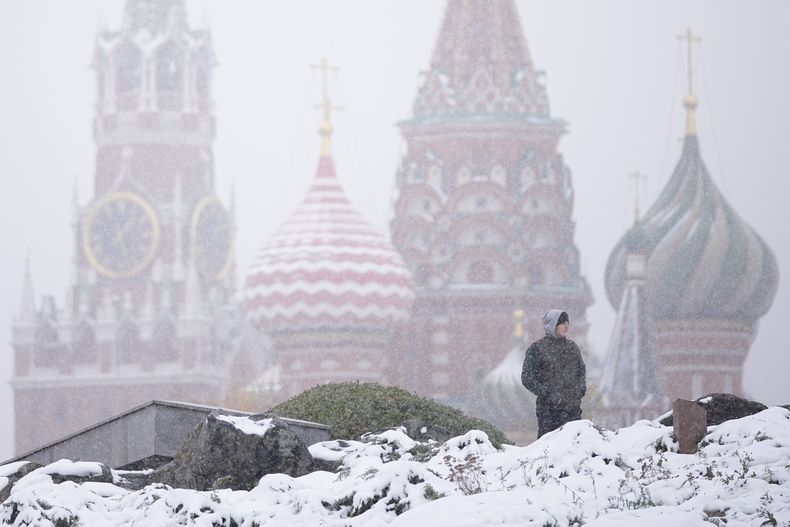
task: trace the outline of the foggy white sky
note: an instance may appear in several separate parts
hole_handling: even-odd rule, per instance
[[[689,27],[704,40],[695,50],[695,91],[700,99],[698,126],[702,152],[712,176],[726,198],[772,247],[780,266],[780,289],[769,314],[763,318],[746,365],[745,388],[752,397],[767,403],[790,403],[787,315],[790,311],[790,249],[785,232],[789,224],[790,124],[790,3],[782,1],[620,1],[516,0],[535,65],[546,72],[552,115],[570,121],[569,131],[559,145],[574,176],[576,241],[597,302],[589,312],[593,352],[604,353],[614,315],[603,291],[603,270],[610,250],[632,221],[633,192],[625,176],[636,170],[648,175],[645,205],[653,203],[679,156],[684,114],[681,103],[685,88],[685,50],[675,37]],[[194,28],[208,18],[218,59],[214,82],[218,134],[215,146],[218,191],[226,202],[233,181],[237,190],[239,283],[259,245],[299,202],[312,177],[318,154],[319,76],[307,68],[324,56],[342,69],[330,81],[330,95],[345,111],[335,114],[335,161],[350,198],[383,233],[388,231],[395,172],[405,145],[394,123],[410,116],[420,71],[429,65],[444,6],[443,0],[364,0],[264,2],[252,0],[189,0],[187,4]],[[30,248],[36,295],[54,293],[62,305],[75,248],[70,223],[73,185],[77,182],[81,205],[91,197],[95,150],[91,132],[95,79],[90,67],[94,38],[101,19],[113,30],[119,27],[124,0],[25,0],[0,0],[0,248],[0,461],[12,455],[12,393],[6,382],[11,374],[10,324],[19,304],[26,251]]]

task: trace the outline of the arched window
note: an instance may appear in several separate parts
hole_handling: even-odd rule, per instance
[[[116,359],[119,364],[127,364],[140,362],[141,356],[141,349],[139,331],[137,327],[130,322],[124,322],[118,329],[116,335]]]
[[[442,184],[442,172],[441,168],[437,165],[432,165],[428,171],[428,179],[431,184],[437,188],[441,188]]]
[[[420,183],[424,181],[424,174],[415,162],[411,162],[407,170],[408,176],[408,183]]]
[[[78,327],[76,331],[73,347],[73,360],[74,364],[88,364],[97,362],[98,356],[98,352],[95,334],[94,330],[89,323],[83,322]]]
[[[183,53],[179,47],[174,43],[170,42],[162,46],[156,53],[156,83],[160,109],[171,110],[175,110],[180,109],[181,99],[181,95],[183,87]]]
[[[456,185],[459,186],[463,185],[471,181],[472,177],[470,170],[466,167],[462,167],[457,173],[456,178]]]
[[[151,352],[155,362],[168,362],[177,361],[179,357],[178,343],[175,325],[171,322],[166,320],[159,323],[154,330],[151,341]]]
[[[158,91],[181,91],[182,87],[183,61],[183,54],[177,45],[171,42],[161,47],[156,54],[156,71],[157,87]]]
[[[57,331],[49,322],[43,322],[36,328],[35,335],[34,355],[33,359],[36,367],[56,367],[57,353],[59,343],[59,339]]]
[[[197,96],[199,108],[202,110],[208,109],[210,105],[210,81],[209,58],[205,51],[201,50],[193,55],[194,86],[196,96]]]
[[[471,284],[484,284],[493,283],[494,279],[494,271],[492,265],[484,261],[475,261],[470,264],[467,274],[467,282]]]
[[[551,164],[547,162],[542,166],[541,171],[541,181],[545,183],[555,183],[555,172],[554,168]]]
[[[526,166],[523,170],[520,177],[520,189],[522,192],[526,190],[534,184],[535,180],[535,173],[531,166]]]
[[[118,100],[118,109],[123,110],[133,109],[137,104],[136,96],[141,92],[141,52],[135,45],[128,41],[121,44],[116,51],[114,55],[115,85],[115,89]]]

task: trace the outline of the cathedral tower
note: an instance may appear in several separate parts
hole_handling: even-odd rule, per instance
[[[642,253],[647,257],[644,272],[644,299],[654,324],[658,361],[666,382],[665,391],[670,398],[694,399],[708,393],[723,392],[743,395],[742,379],[743,365],[756,332],[758,320],[767,312],[775,296],[778,282],[778,269],[771,250],[755,231],[744,222],[722,195],[708,172],[702,157],[696,127],[695,114],[698,101],[692,90],[690,45],[693,38],[689,31],[689,94],[683,99],[686,110],[686,128],[681,155],[672,175],[657,200],[638,224],[624,235],[611,254],[606,268],[605,283],[610,302],[616,307],[632,280],[628,272],[629,243],[638,228]]]
[[[213,159],[214,119],[210,87],[214,59],[209,32],[189,29],[183,0],[127,0],[121,30],[97,35],[93,66],[98,80],[93,134],[97,148],[93,195],[84,207],[75,200],[73,223],[74,234],[73,279],[62,307],[49,296],[37,312],[27,295],[13,329],[16,368],[13,381],[16,419],[16,448],[19,453],[154,398],[217,403],[224,392],[231,329],[236,324],[231,302],[234,286],[233,218],[215,196]]]
[[[569,312],[576,341],[584,341],[587,330],[585,313],[592,300],[588,284],[580,274],[578,250],[574,244],[573,191],[570,172],[557,148],[565,129],[565,123],[551,116],[542,75],[533,65],[513,0],[449,0],[429,70],[424,76],[409,119],[399,124],[408,148],[398,170],[394,220],[391,224],[392,239],[415,277],[416,299],[409,328],[398,337],[394,352],[400,359],[399,383],[432,397],[466,407],[477,384],[504,358],[510,348],[511,318],[517,307],[525,310],[529,335],[543,335],[540,318],[548,308],[559,307]]]

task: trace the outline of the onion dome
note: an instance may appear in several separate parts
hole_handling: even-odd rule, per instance
[[[350,203],[335,172],[329,144],[332,129],[327,115],[321,127],[323,145],[314,182],[301,204],[268,242],[260,250],[246,279],[244,294],[247,316],[260,330],[271,331],[326,327],[358,327],[377,329],[407,318],[414,296],[410,275],[400,255],[383,235],[379,234]]]
[[[626,286],[626,262],[629,245],[637,244],[648,257],[646,272],[646,296],[652,317],[657,321],[700,319],[753,322],[767,312],[777,291],[778,273],[776,261],[769,247],[751,227],[746,224],[721,194],[709,174],[701,155],[694,122],[695,96],[689,95],[683,100],[688,112],[686,134],[680,159],[669,181],[656,202],[638,225],[627,232],[610,255],[604,276],[609,301],[617,308]]]

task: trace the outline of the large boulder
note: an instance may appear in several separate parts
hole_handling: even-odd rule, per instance
[[[249,490],[256,486],[262,476],[274,473],[283,473],[295,478],[313,471],[313,459],[301,437],[283,421],[275,417],[254,421],[247,417],[212,414],[187,436],[183,445],[172,461],[151,474],[149,481],[162,483],[177,487],[203,491],[218,488],[231,488],[235,490]]]
[[[697,403],[704,407],[707,413],[707,426],[711,426],[718,425],[726,421],[740,418],[755,414],[764,410],[768,407],[761,403],[741,398],[732,394],[724,393],[714,393],[702,397],[696,400]],[[662,425],[669,426],[673,426],[673,417],[671,413],[667,416],[659,421]]]

